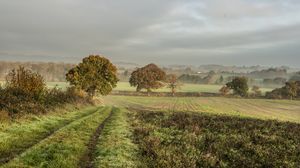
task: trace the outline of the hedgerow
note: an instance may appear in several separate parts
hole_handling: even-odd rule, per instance
[[[89,102],[86,98],[85,94],[79,90],[73,87],[68,88],[64,91],[55,87],[52,89],[48,89],[44,80],[40,75],[29,70],[24,69],[23,67],[19,67],[19,69],[13,70],[7,75],[6,82],[4,87],[0,87],[0,113],[7,113],[12,118],[29,113],[37,114],[40,113],[46,113],[47,109],[51,108],[68,103],[80,102],[85,103]]]

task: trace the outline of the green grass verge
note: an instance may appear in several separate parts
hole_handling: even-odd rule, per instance
[[[80,110],[70,111],[65,111],[60,113],[58,112],[54,112],[46,115],[36,116],[31,116],[30,119],[25,119],[18,122],[13,122],[12,124],[8,124],[2,125],[2,128],[0,130],[0,161],[6,160],[7,158],[11,158],[23,151],[29,147],[35,144],[57,130],[66,125],[78,119],[96,112],[97,107],[90,106],[92,107],[87,107]]]
[[[81,156],[85,153],[86,149],[86,144],[97,127],[109,114],[111,110],[108,106],[105,108],[101,108],[99,111],[80,119],[73,122],[67,126],[61,129],[28,150],[7,164],[2,167],[49,167],[53,168],[60,167],[69,168],[78,167],[78,162]]]
[[[127,112],[125,109],[113,108],[113,112],[112,116],[105,126],[99,139],[96,151],[96,155],[97,157],[95,161],[95,167],[103,168],[110,167],[114,168],[131,167],[138,167],[140,164],[137,158],[138,152],[137,154],[138,149],[136,145],[131,140],[132,136],[129,123],[128,124]]]

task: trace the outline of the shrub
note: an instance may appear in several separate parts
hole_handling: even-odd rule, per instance
[[[266,95],[267,98],[277,99],[281,99],[283,98],[288,99],[286,98],[293,99],[299,97],[300,97],[300,81],[292,81],[290,82],[286,82],[286,84],[285,86],[281,88],[277,88],[270,92],[267,92]]]
[[[44,92],[46,89],[46,84],[44,81],[43,77],[37,73],[32,72],[32,71],[20,66],[18,69],[14,69],[10,71],[6,77],[6,88],[16,91],[20,94],[29,96],[33,98],[37,101],[42,97]]]
[[[43,77],[38,74],[33,72],[29,70],[24,69],[23,67],[19,67],[18,69],[14,69],[7,75],[5,88],[0,87],[0,112],[3,113],[5,112],[12,118],[29,113],[37,114],[38,113],[44,113],[50,108],[62,105],[68,103],[88,103],[88,101],[85,94],[84,94],[79,90],[74,87],[67,88],[67,91],[63,91],[55,87],[52,89],[47,89]]]

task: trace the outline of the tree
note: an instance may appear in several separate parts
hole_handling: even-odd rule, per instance
[[[289,81],[291,82],[286,82],[285,86],[281,88],[277,88],[271,91],[272,92],[267,92],[266,95],[267,98],[277,98],[275,99],[288,98],[293,99],[300,96],[300,81]]]
[[[167,87],[171,89],[172,96],[176,96],[175,95],[176,92],[179,88],[180,90],[181,84],[178,80],[177,76],[174,74],[169,74],[169,76],[168,74],[166,78],[167,78],[166,82],[167,80]]]
[[[68,71],[66,75],[66,80],[70,82],[70,84],[74,86],[83,90],[88,93],[89,97],[93,98],[96,92],[98,92],[102,95],[106,95],[110,93],[111,92],[113,88],[115,88],[118,81],[117,75],[117,69],[107,58],[99,56],[100,55],[91,55],[89,56],[84,58],[81,63],[80,63],[75,67]]]
[[[221,74],[220,78],[216,81],[216,84],[223,84],[224,80],[224,78]]]
[[[285,88],[286,88],[286,92],[289,97],[291,98],[289,99],[292,99],[296,97],[297,97],[298,91],[300,89],[297,83],[298,82],[293,82],[294,81],[290,82],[287,82]]]
[[[229,87],[225,86],[224,86],[218,91],[224,96],[225,96],[229,93],[230,89]]]
[[[251,90],[252,90],[252,91],[255,97],[256,96],[261,96],[262,94],[262,93],[259,87],[254,85]]]
[[[136,87],[136,91],[138,92],[142,90],[142,89],[146,89],[149,95],[149,92],[151,92],[151,89],[157,89],[163,87],[163,81],[164,81],[166,77],[166,73],[156,65],[154,64],[149,64],[141,68],[139,68],[132,72],[130,77],[129,82],[131,86]]]
[[[233,93],[237,95],[239,95],[243,97],[247,96],[247,95],[249,88],[247,83],[248,81],[246,77],[235,77],[232,81],[227,83],[226,86],[233,90]]]

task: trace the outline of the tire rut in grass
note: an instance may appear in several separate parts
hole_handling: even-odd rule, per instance
[[[64,123],[60,126],[56,128],[49,130],[49,132],[40,138],[33,141],[31,142],[33,143],[28,143],[28,145],[22,148],[19,148],[10,152],[7,152],[2,159],[1,157],[0,160],[0,165],[5,164],[9,162],[25,151],[39,143],[45,139],[46,139],[52,135],[56,132],[65,127],[76,121],[93,114],[100,110],[99,109],[99,107],[91,112],[84,113],[84,114],[74,118],[74,119],[68,121],[62,122]]]
[[[79,167],[84,168],[93,168],[94,166],[93,160],[94,160],[96,156],[95,155],[96,148],[98,141],[99,138],[105,125],[110,118],[112,117],[114,108],[112,108],[110,113],[108,117],[99,125],[94,133],[91,137],[87,146],[87,150],[86,152],[80,160],[79,165]]]

